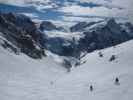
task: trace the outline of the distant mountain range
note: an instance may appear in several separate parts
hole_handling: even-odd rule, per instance
[[[95,22],[88,22],[90,23],[85,22],[81,22],[71,27],[67,30],[65,30],[65,27],[57,26],[52,23],[53,22],[46,21],[42,21],[42,22],[39,27],[30,18],[26,16],[21,14],[11,13],[0,13],[0,29],[1,35],[4,39],[2,45],[3,47],[12,49],[14,52],[18,52],[18,50],[19,50],[24,53],[31,57],[36,58],[43,58],[41,57],[45,55],[45,50],[48,50],[58,55],[63,56],[69,56],[79,58],[81,54],[87,52],[91,52],[95,50],[101,49],[116,45],[129,40],[133,38],[133,25],[130,23],[117,23],[113,18],[101,21]],[[80,33],[80,35],[78,34],[80,36],[77,40],[76,35],[71,35],[75,33]],[[71,39],[66,38],[69,36]],[[58,32],[59,33],[62,32],[59,36]],[[51,34],[53,34],[53,37],[51,37]],[[11,44],[8,43],[10,42]]]

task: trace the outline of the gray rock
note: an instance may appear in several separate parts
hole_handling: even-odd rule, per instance
[[[37,30],[36,26],[31,20],[31,19],[26,16],[20,14],[10,13],[0,13],[0,32],[2,32],[4,37],[9,41],[15,45],[16,47],[20,48],[21,52],[22,52],[33,58],[42,58],[40,57],[44,56],[44,50],[42,48],[41,43],[43,40],[43,34]],[[6,46],[8,46],[7,44]]]
[[[40,25],[40,30],[42,31],[47,30],[48,31],[52,30],[56,30],[57,28],[52,22],[48,21],[43,21]]]

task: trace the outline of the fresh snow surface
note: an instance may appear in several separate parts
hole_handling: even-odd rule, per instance
[[[34,60],[30,58],[23,54],[19,55],[15,55],[15,54],[9,52],[1,47],[0,48],[0,100],[132,100],[133,98],[133,44],[133,40],[130,41],[122,44],[115,47],[108,48],[100,51],[96,51],[92,53],[87,54],[86,56],[82,58],[82,62],[86,61],[86,63],[82,64],[82,65],[75,68],[72,68],[72,71],[68,73],[62,66],[54,61],[49,57],[44,58],[41,60]],[[118,77],[120,81],[120,85],[113,84],[116,77]],[[116,59],[114,61],[110,62],[109,60],[112,55],[116,55]],[[93,85],[94,90],[90,92],[89,87],[91,85]],[[103,54],[103,57],[99,57],[98,53],[100,52]]]

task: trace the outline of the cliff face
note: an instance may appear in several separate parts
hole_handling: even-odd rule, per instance
[[[9,41],[17,47],[15,48],[19,48],[21,52],[25,53],[26,54],[31,57],[36,58],[41,58],[44,54],[44,50],[42,48],[41,44],[42,40],[42,36],[43,37],[41,32],[37,29],[34,23],[34,22],[31,21],[30,18],[29,18],[25,16],[20,14],[8,13],[0,13],[0,32],[4,33],[2,34],[4,38],[5,38]]]

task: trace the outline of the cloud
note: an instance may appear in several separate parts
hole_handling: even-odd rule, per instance
[[[73,6],[68,6],[60,8],[58,11],[63,12],[66,14],[70,15],[79,16],[100,16],[111,17],[109,16],[114,17],[123,17],[127,16],[127,13],[123,13],[125,14],[122,13],[126,10],[120,10],[116,8],[109,9],[105,7],[98,7],[92,8],[88,7],[84,7],[77,5],[71,5]]]
[[[75,16],[62,16],[63,21],[62,19],[62,21],[69,22],[75,22],[76,23],[80,21],[80,22],[84,22],[84,21],[88,22],[97,21],[104,20],[101,18],[97,18],[93,17],[87,18],[89,17],[83,17],[79,16],[81,17]]]
[[[59,12],[62,12],[66,14],[67,15],[71,15],[71,17],[74,16],[93,16],[114,17],[128,19],[133,22],[133,9],[132,4],[133,6],[133,0],[74,0],[75,2],[86,3],[90,4],[91,3],[98,5],[102,5],[100,6],[91,7],[89,6],[84,6],[77,4],[79,3],[74,3],[70,5],[70,3],[66,3],[68,4],[58,9]]]
[[[131,21],[133,22],[133,0],[112,0],[112,4],[119,5],[121,5],[123,8],[124,6],[125,12],[122,12],[124,13],[122,14],[127,13],[127,16],[130,20]]]
[[[0,3],[8,4],[19,5],[24,5],[22,6],[27,5],[32,5],[38,7],[42,7],[43,9],[43,6],[47,6],[44,8],[51,8],[49,7],[54,6],[55,3],[51,0],[0,0]]]
[[[71,15],[70,16],[73,21],[74,18],[72,17],[76,16],[96,16],[111,17],[118,17],[127,18],[131,20],[129,21],[133,21],[133,9],[132,4],[133,6],[133,0],[0,0],[0,3],[10,4],[24,6],[34,6],[37,10],[46,12],[45,11],[45,10],[50,9],[49,11],[53,11],[53,10],[60,13],[64,13],[65,14],[60,17],[65,18],[67,17],[67,15]],[[83,18],[79,18],[79,19],[80,22],[80,19],[84,19]],[[76,17],[76,20],[78,20],[78,18]]]
[[[21,5],[25,3],[27,1],[25,0],[0,0],[0,3],[9,4],[17,5]]]

